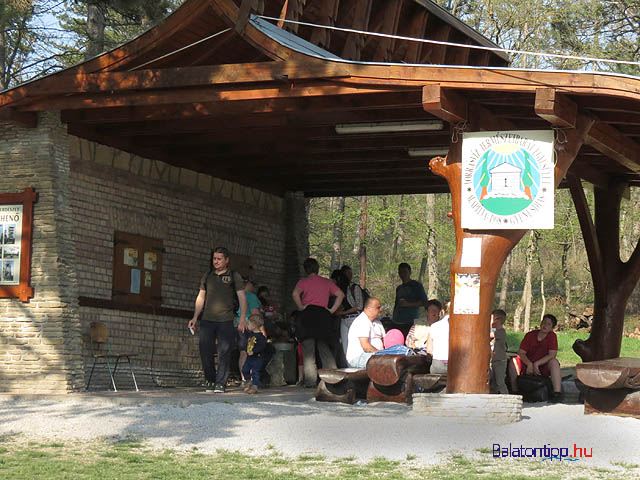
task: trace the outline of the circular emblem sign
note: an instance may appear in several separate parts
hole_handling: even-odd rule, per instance
[[[523,211],[535,200],[540,188],[540,172],[538,164],[532,154],[522,147],[512,144],[501,144],[487,149],[475,167],[473,178],[474,192],[481,205],[489,211],[498,215],[511,215]]]
[[[553,165],[553,131],[518,131],[516,132],[473,132],[463,134],[462,155],[462,227],[472,229],[553,228],[553,204],[554,200]]]

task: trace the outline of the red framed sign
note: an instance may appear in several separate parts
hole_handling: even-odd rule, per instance
[[[27,188],[21,193],[14,193],[0,194],[0,298],[18,298],[23,302],[27,302],[34,296],[31,279],[32,229],[33,223],[33,205],[37,200],[37,194],[33,188]]]

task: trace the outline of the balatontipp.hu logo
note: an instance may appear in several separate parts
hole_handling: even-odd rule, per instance
[[[593,448],[579,447],[575,444],[571,447],[558,448],[547,444],[542,447],[531,447],[512,445],[510,442],[508,446],[493,443],[493,458],[539,458],[543,461],[563,460],[570,461],[577,461],[583,458],[589,458],[593,456]]]

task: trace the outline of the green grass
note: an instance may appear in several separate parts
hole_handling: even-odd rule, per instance
[[[607,479],[619,478],[623,474],[630,478],[640,473],[636,464],[614,464],[610,469],[563,462],[552,463],[520,459],[494,459],[489,449],[480,449],[473,459],[453,452],[448,462],[437,466],[425,467],[417,466],[412,460],[420,460],[419,456],[411,455],[400,461],[380,457],[366,463],[356,461],[353,457],[331,460],[315,455],[303,455],[293,458],[282,455],[231,452],[222,450],[212,455],[152,450],[142,442],[49,443],[26,442],[18,438],[4,439],[0,454],[0,477],[15,479],[84,479],[88,480],[112,478],[125,479],[174,479],[178,480],[215,479],[297,480],[308,479],[349,479],[372,478],[385,480],[422,479],[472,479],[489,478],[498,480],[570,478]]]
[[[588,339],[588,333],[584,332],[562,331],[556,333],[558,340],[558,352],[557,357],[562,366],[574,365],[582,361],[575,353],[572,348],[574,342],[578,339]],[[620,356],[625,357],[640,357],[640,340],[632,338],[623,337]],[[526,332],[516,332],[507,330],[507,342],[509,350],[517,350]]]

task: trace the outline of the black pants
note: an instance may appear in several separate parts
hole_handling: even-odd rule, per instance
[[[204,375],[207,382],[226,386],[229,373],[232,346],[235,342],[236,337],[235,333],[236,329],[233,324],[233,321],[223,322],[212,322],[201,320],[200,326],[199,348]],[[214,356],[217,350],[218,356],[218,370],[216,374],[216,371]],[[218,343],[216,349],[216,339]]]

